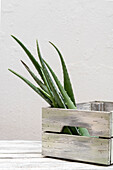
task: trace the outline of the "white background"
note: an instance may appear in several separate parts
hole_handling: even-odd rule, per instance
[[[0,139],[20,139],[41,140],[41,107],[48,105],[24,83],[9,72],[8,73],[8,68],[14,69],[16,71],[31,80],[31,78],[21,64],[20,59],[24,60],[34,71],[34,68],[25,54],[14,40],[10,37],[10,33],[16,36],[26,44],[26,45],[37,58],[35,41],[38,37],[43,53],[43,56],[52,66],[61,80],[62,77],[61,72],[61,68],[58,56],[52,47],[48,43],[49,40],[55,43],[63,53],[70,73],[77,102],[83,102],[93,100],[102,100],[113,101],[113,1],[103,0],[26,0],[2,0],[2,21],[0,33]]]

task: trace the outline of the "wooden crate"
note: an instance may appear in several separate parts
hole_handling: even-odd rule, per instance
[[[93,163],[108,165],[112,164],[113,162],[113,111],[112,113],[113,107],[113,102],[112,102],[93,101],[95,102],[83,103],[77,104],[77,109],[70,109],[48,108],[43,108],[42,111],[42,127],[43,131],[42,138],[42,154],[45,156],[67,159],[86,162]],[[96,137],[77,136],[73,135],[62,134],[60,133],[63,127],[64,126],[69,126],[82,127],[87,128],[91,136],[98,136],[98,138]]]

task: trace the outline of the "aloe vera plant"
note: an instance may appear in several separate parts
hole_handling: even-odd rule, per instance
[[[37,49],[37,51],[40,63],[37,61],[31,53],[19,39],[12,35],[12,38],[20,45],[31,61],[36,69],[40,77],[39,79],[26,64],[21,60],[21,61],[25,68],[32,77],[36,82],[38,86],[38,87],[33,84],[28,80],[19,74],[10,69],[7,69],[14,74],[22,80],[47,102],[51,107],[69,109],[76,109],[76,104],[72,87],[68,72],[67,68],[62,55],[61,53],[58,49],[54,44],[50,42],[50,44],[54,47],[57,52],[60,59],[63,71],[63,73],[64,85],[62,85],[57,76],[50,66],[43,58],[41,54],[39,46],[38,41],[36,41]],[[64,126],[61,132],[61,133],[65,133],[73,135],[90,136],[88,130],[85,128],[78,127],[74,127]]]

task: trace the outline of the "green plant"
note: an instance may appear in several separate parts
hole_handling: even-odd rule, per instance
[[[39,47],[38,41],[36,41],[37,47],[38,56],[40,61],[40,65],[38,62],[33,56],[30,52],[19,39],[12,35],[13,39],[15,39],[17,43],[21,46],[31,61],[35,67],[39,74],[41,79],[38,78],[31,70],[23,61],[21,61],[22,63],[35,81],[38,85],[38,87],[37,87],[28,80],[22,76],[10,69],[7,69],[11,72],[17,76],[21,79],[26,83],[36,92],[52,107],[59,108],[72,109],[76,109],[76,105],[75,101],[72,87],[71,83],[67,69],[66,65],[62,56],[62,55],[58,49],[54,44],[50,42],[50,44],[54,47],[58,54],[60,58],[63,71],[63,73],[64,85],[62,85],[58,78],[52,69],[46,61],[42,58],[41,53]],[[78,127],[74,127],[64,126],[62,130],[62,133],[72,134],[77,135],[86,136],[90,136],[87,129],[85,128]]]

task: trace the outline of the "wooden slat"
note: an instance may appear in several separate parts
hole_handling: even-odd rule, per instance
[[[91,103],[89,102],[85,103],[78,103],[77,105],[77,109],[80,110],[86,110],[90,111],[91,109]]]
[[[113,102],[104,102],[105,111],[109,111],[107,112],[113,111]]]
[[[63,160],[58,159],[44,158],[32,158],[30,159],[6,159],[5,161],[3,158],[0,162],[0,170],[93,170],[91,169],[98,170],[96,169],[103,170],[107,170],[111,169],[112,170],[113,167],[106,167],[88,164],[86,164],[78,162],[71,162]]]
[[[22,154],[26,153],[27,154],[31,153],[36,154],[40,152],[41,152],[41,150],[40,143],[35,141],[32,142],[32,146],[31,143],[31,141],[17,141],[19,142],[15,141],[0,141],[0,154],[15,154],[19,153],[17,154]]]
[[[101,101],[94,101],[92,102],[91,103],[91,110],[94,111],[105,111],[105,103]]]
[[[111,135],[113,138],[113,110],[111,113],[111,124],[110,122],[111,126],[110,128],[111,130]]]
[[[44,133],[43,134],[43,147],[42,154],[46,156],[50,156],[55,157],[81,161],[90,162],[109,165],[110,163],[110,139],[93,138],[89,137],[68,135],[64,134],[63,134]]]
[[[103,101],[90,101],[92,102],[82,103],[78,103],[77,105],[77,109],[82,110],[88,110],[91,111],[89,110],[96,111],[104,111],[108,112],[113,111],[113,102]]]
[[[87,128],[91,136],[109,137],[111,137],[111,118],[111,114],[110,112],[88,111],[79,110],[67,109],[48,108],[43,108],[42,111],[43,120],[42,118],[43,124],[42,122],[43,131],[47,131],[60,132],[63,126],[69,126],[82,127]]]
[[[39,141],[0,141],[0,146],[6,146],[6,150],[7,149],[13,146],[19,151],[20,145],[22,145],[24,151],[24,146],[27,147],[27,146],[33,148],[33,146],[37,145],[38,151],[39,153],[28,153],[16,153],[12,154],[8,153],[4,154],[0,153],[0,170],[81,170],[85,169],[90,170],[108,170],[113,169],[113,166],[98,166],[96,165],[77,162],[75,160],[75,162],[58,159],[53,159],[45,157],[42,157],[41,152],[41,141],[37,142]]]
[[[41,153],[42,152],[29,153],[31,152],[27,153],[0,153],[0,160],[5,159],[15,159],[15,160],[19,158],[26,159],[24,158],[28,159],[35,158],[39,158],[43,157]]]

